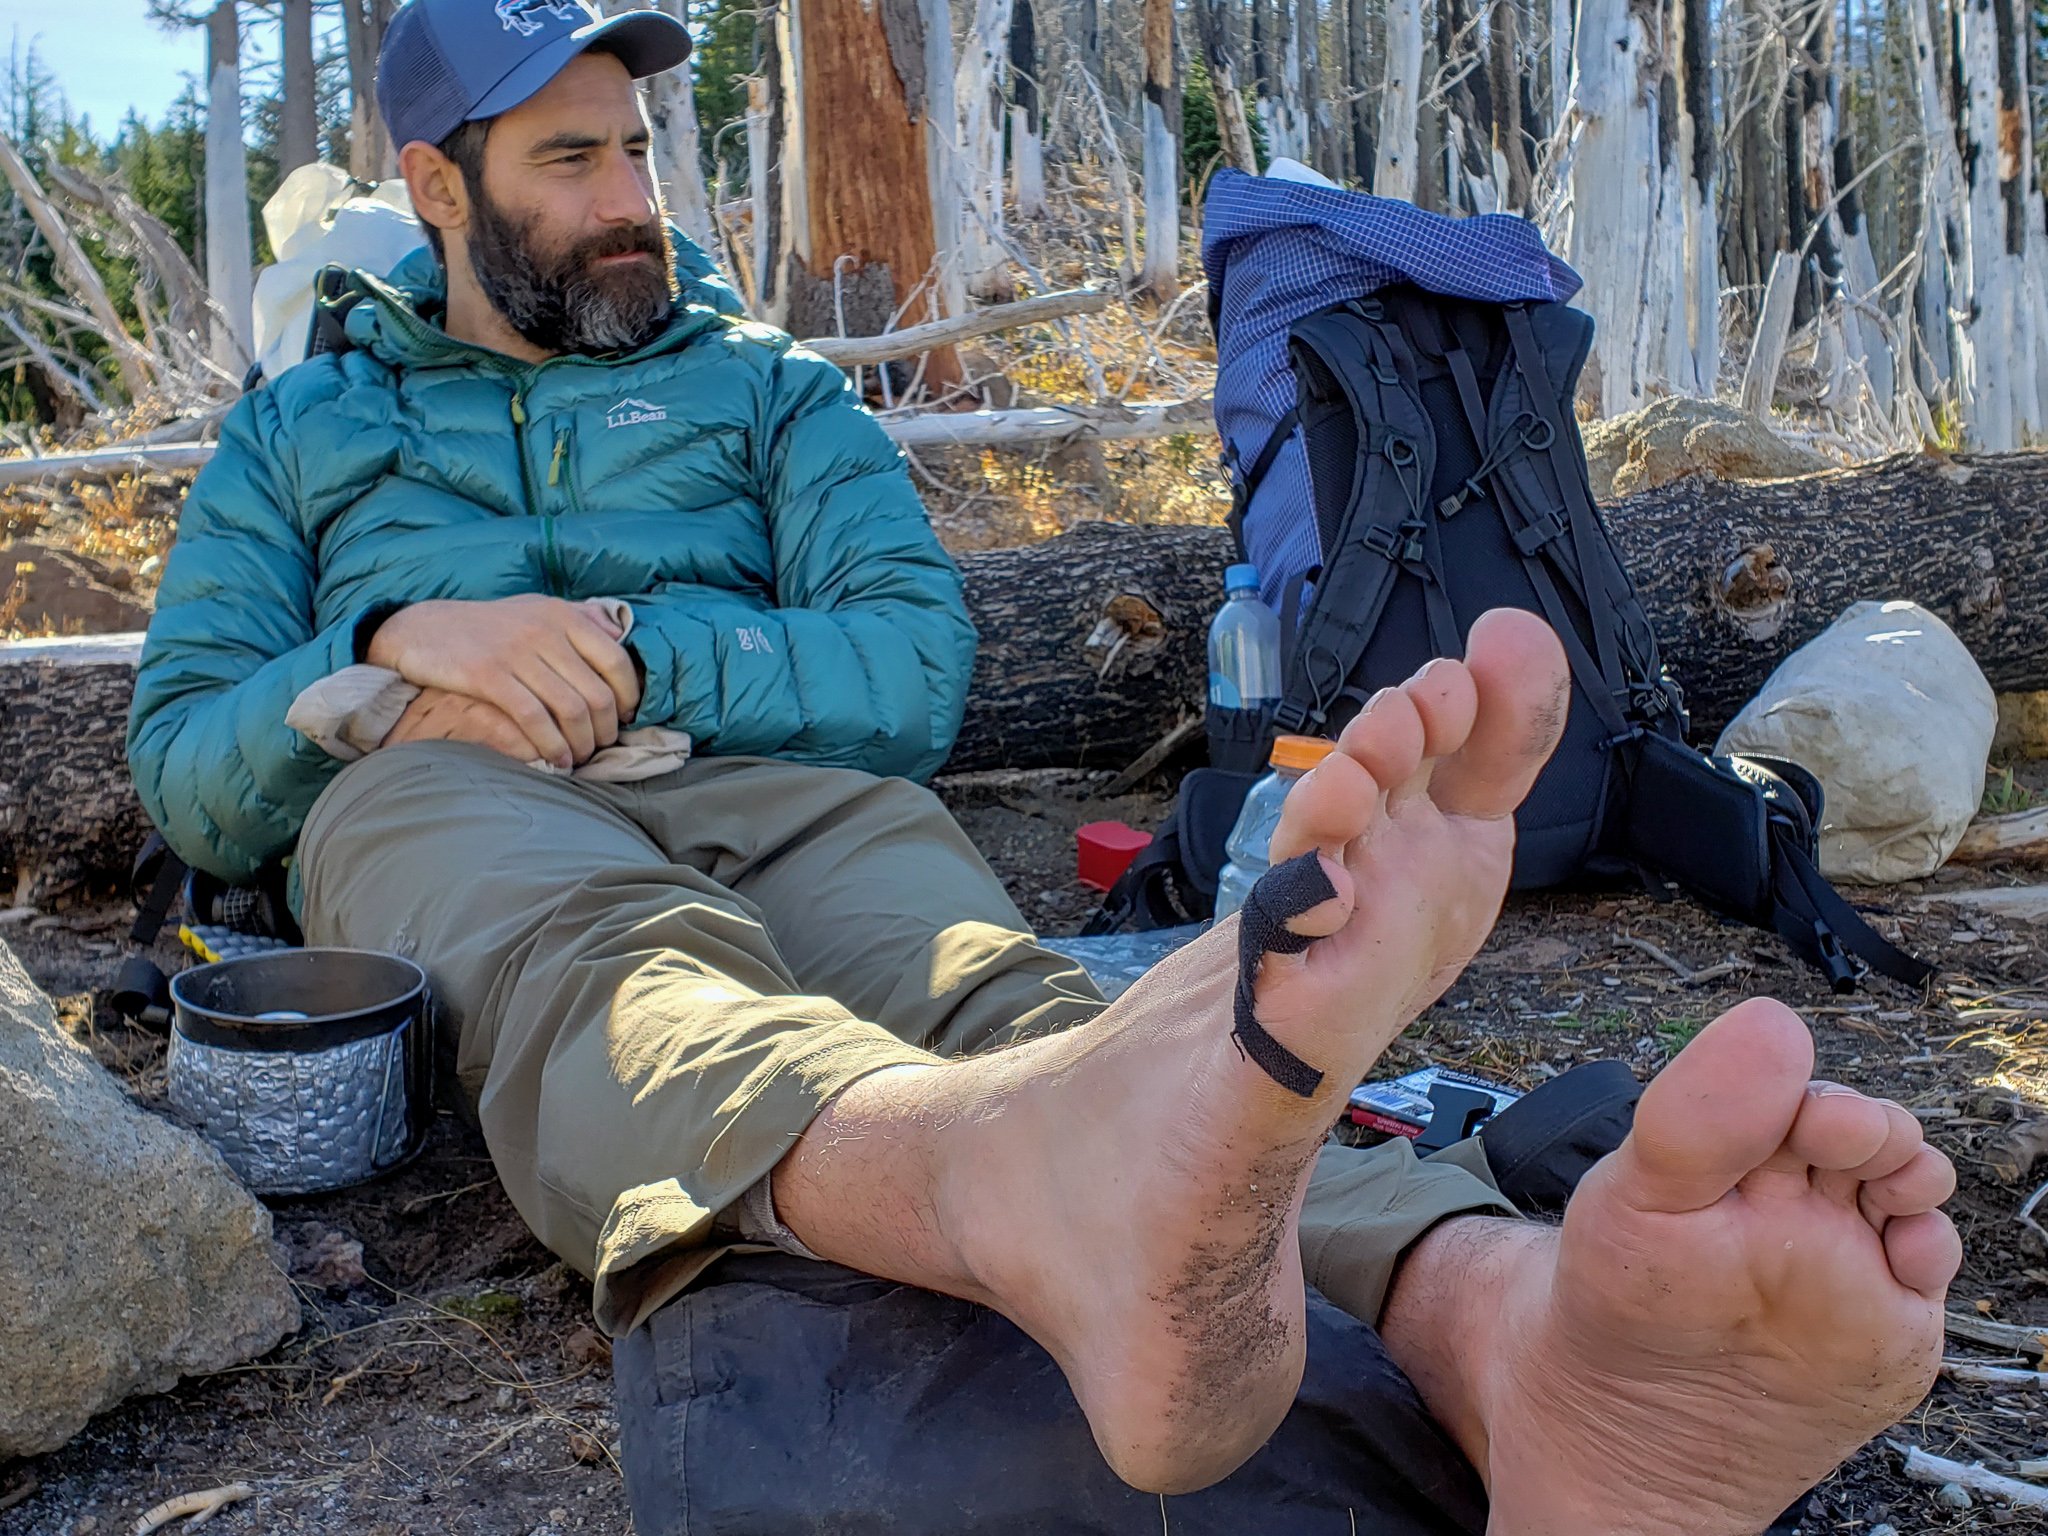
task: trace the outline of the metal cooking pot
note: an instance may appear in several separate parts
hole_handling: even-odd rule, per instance
[[[313,947],[243,956],[185,970],[170,981],[173,1017],[168,1060],[168,1092],[173,1107],[202,1132],[250,1189],[263,1194],[297,1194],[338,1189],[365,1181],[406,1161],[422,1147],[432,1114],[432,1042],[426,976],[414,962],[382,952]]]

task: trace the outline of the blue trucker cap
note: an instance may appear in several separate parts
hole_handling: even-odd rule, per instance
[[[396,147],[417,140],[438,144],[464,122],[497,116],[535,95],[576,56],[597,45],[618,56],[637,80],[680,66],[691,54],[691,39],[683,22],[656,10],[634,10],[606,18],[586,0],[408,0],[390,21],[380,53],[376,83],[378,104]]]

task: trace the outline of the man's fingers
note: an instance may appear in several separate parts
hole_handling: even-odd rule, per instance
[[[569,742],[559,727],[552,711],[520,677],[507,673],[496,680],[485,701],[496,706],[513,721],[533,749],[532,755],[567,770],[573,767],[576,761]]]
[[[580,696],[591,723],[595,748],[609,747],[617,740],[619,725],[618,702],[606,680],[588,664],[574,646],[566,640],[543,653],[542,660]]]
[[[585,624],[571,624],[566,631],[566,637],[584,662],[588,664],[607,685],[615,700],[616,718],[622,724],[632,718],[639,705],[640,683],[631,657],[623,645],[593,619]]]
[[[544,650],[519,669],[519,677],[548,710],[573,754],[573,764],[585,761],[596,749],[595,729],[588,705],[582,693],[557,670]]]

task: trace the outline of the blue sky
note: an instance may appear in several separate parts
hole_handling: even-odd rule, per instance
[[[53,73],[74,114],[88,116],[98,137],[109,137],[131,105],[147,119],[158,119],[178,94],[187,74],[197,76],[203,67],[204,29],[167,31],[148,18],[145,0],[0,0],[0,50],[33,43],[45,66]]]

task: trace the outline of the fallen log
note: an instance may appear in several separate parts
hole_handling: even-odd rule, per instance
[[[1773,483],[1676,482],[1613,505],[1608,521],[1694,711],[1696,740],[1709,741],[1783,658],[1860,598],[1913,598],[1950,622],[2000,690],[2048,689],[2048,453],[1960,458],[1910,455],[1840,472]],[[1036,546],[963,556],[970,610],[983,638],[966,720],[951,771],[1057,766],[1125,769],[1202,705],[1206,627],[1217,603],[1231,544],[1222,528],[1093,525]],[[12,872],[17,892],[55,894],[76,881],[121,874],[140,816],[118,768],[129,664],[102,658],[56,673],[50,653],[0,645],[0,879]],[[80,807],[54,824],[38,808]]]
[[[1210,402],[1205,399],[1129,406],[1111,404],[902,414],[881,417],[881,426],[893,440],[909,448],[989,446],[1012,448],[1061,443],[1076,439],[1123,440],[1212,432]],[[197,469],[211,459],[218,445],[211,441],[144,444],[136,441],[93,450],[0,459],[0,487],[23,482]]]
[[[1971,863],[2002,861],[2025,863],[2048,863],[2048,808],[2039,808],[2001,816],[1981,817],[1973,821],[1950,857],[1952,862]]]

